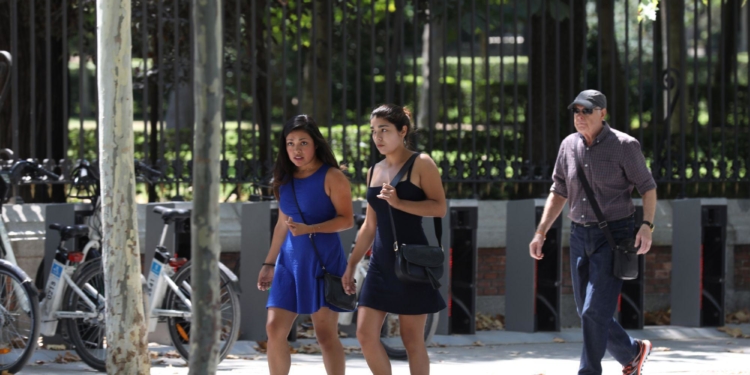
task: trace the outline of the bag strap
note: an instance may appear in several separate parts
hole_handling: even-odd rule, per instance
[[[577,175],[585,191],[594,212],[598,220],[598,225],[603,231],[613,251],[617,248],[616,242],[615,242],[607,223],[595,197],[595,195],[588,181],[583,168],[578,157],[578,152],[576,148],[574,148],[573,152],[576,165]]]
[[[319,260],[322,269],[324,273],[328,273],[321,257],[319,253],[315,242],[313,238],[315,234],[311,232],[308,236],[312,244],[315,253]],[[292,176],[291,181],[291,185],[295,202],[296,204],[303,223],[307,225],[306,221],[303,214],[297,198],[294,182],[294,178]]]
[[[414,153],[406,162],[391,182],[390,184],[395,190],[395,188],[401,180],[406,172],[410,170],[419,154],[420,153]],[[436,235],[439,246],[442,248],[442,218],[438,217],[434,217],[433,220]],[[390,224],[394,240],[393,247],[394,251],[398,251],[398,243],[394,219],[391,207],[389,203],[388,207],[390,219]]]

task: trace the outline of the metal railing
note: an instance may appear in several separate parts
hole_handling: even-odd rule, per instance
[[[738,0],[661,2],[656,20],[637,20],[639,1],[570,0],[537,2],[512,0],[322,0],[318,1],[224,0],[225,110],[222,128],[222,181],[233,185],[256,181],[269,172],[277,149],[276,138],[285,119],[304,112],[317,119],[340,161],[350,166],[353,182],[363,182],[368,167],[379,157],[370,140],[368,112],[383,101],[404,104],[414,110],[417,148],[434,156],[452,196],[507,197],[538,196],[548,188],[559,141],[575,129],[566,107],[580,89],[597,88],[609,96],[609,124],[637,138],[661,190],[671,196],[748,196],[750,153],[750,94],[747,74],[750,7]],[[0,0],[0,49],[8,49],[13,57],[10,95],[0,109],[0,147],[11,147],[19,157],[47,159],[46,166],[60,166],[66,179],[78,159],[95,160],[97,153],[96,55],[95,4],[94,0],[36,1]],[[192,138],[192,25],[189,0],[132,0],[136,157],[165,173],[164,183],[179,189],[190,182]]]

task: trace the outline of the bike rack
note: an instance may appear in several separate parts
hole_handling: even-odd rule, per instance
[[[547,233],[547,238],[542,249],[545,258],[537,261],[529,256],[529,243],[533,237],[537,226],[541,218],[545,203],[544,199],[510,200],[507,207],[508,217],[513,219],[507,221],[506,262],[505,319],[507,331],[531,332],[542,331],[560,331],[561,321],[562,235],[562,217],[558,216]]]
[[[442,278],[439,281],[442,286],[438,289],[446,304],[450,304],[451,294],[450,265],[450,255],[454,236],[451,226],[450,213],[453,208],[458,207],[463,207],[472,200],[447,200],[447,214],[443,217],[442,224],[442,242],[445,255],[444,260],[444,270]],[[438,324],[436,330],[436,334],[441,335],[447,335],[451,333],[449,310],[447,307],[439,312]],[[438,246],[435,230],[432,218],[424,218],[422,222],[423,230],[431,246]]]
[[[279,203],[268,201],[243,203],[241,207],[241,235],[240,266],[238,274],[240,281],[240,287],[243,293],[241,300],[240,298],[241,323],[239,340],[266,341],[267,337],[265,328],[266,322],[266,312],[267,292],[261,292],[257,287],[257,279],[270,246],[273,228],[276,220],[272,220],[272,210],[277,209]]]
[[[671,324],[690,327],[723,326],[725,322],[725,302],[727,243],[727,200],[723,198],[711,199],[688,199],[672,201],[673,213],[671,288]]]
[[[449,205],[449,219],[450,229],[450,278],[450,317],[449,322],[450,334],[474,334],[476,329],[476,299],[478,248],[477,244],[478,200],[450,200]],[[426,227],[425,222],[433,221],[425,219],[422,224]]]

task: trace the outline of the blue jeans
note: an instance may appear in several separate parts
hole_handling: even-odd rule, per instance
[[[606,350],[623,366],[629,363],[638,354],[639,348],[634,339],[630,337],[614,318],[623,281],[613,276],[613,257],[611,248],[602,230],[596,225],[587,227],[572,222],[570,244],[570,257],[572,281],[575,300],[583,332],[583,348],[578,375],[602,374],[601,362]],[[634,236],[634,219],[630,217],[608,223],[615,241]]]

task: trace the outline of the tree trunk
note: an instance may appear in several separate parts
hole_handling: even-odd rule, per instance
[[[597,2],[602,6],[598,12],[598,29],[601,34],[602,71],[598,72],[602,78],[602,87],[598,89],[606,95],[608,100],[607,107],[608,116],[607,120],[613,128],[626,132],[629,130],[629,119],[625,118],[626,110],[626,96],[630,93],[625,89],[627,88],[623,65],[619,57],[619,52],[615,36],[615,23],[614,14],[615,1],[604,1]]]
[[[312,116],[317,122],[320,127],[324,128],[330,120],[330,115],[328,111],[330,107],[329,98],[329,94],[330,88],[327,81],[327,69],[330,58],[328,54],[328,43],[332,42],[327,39],[329,25],[327,21],[327,12],[326,1],[314,1],[312,6],[315,17],[313,28],[315,28],[315,51],[314,55],[311,48],[308,54],[305,69],[304,95],[302,105],[302,112]],[[314,81],[315,87],[312,86]]]
[[[682,96],[687,95],[686,86],[686,73],[684,70],[684,58],[687,52],[684,50],[685,32],[685,24],[684,20],[685,4],[681,1],[674,1],[672,2],[663,2],[665,22],[667,28],[666,43],[666,49],[667,61],[665,61],[667,72],[669,77],[668,81],[671,87],[667,89],[668,99],[667,115],[669,118],[668,127],[672,134],[678,134],[680,130],[681,115],[683,105]]]
[[[222,76],[222,40],[221,1],[194,1],[193,12],[195,51],[193,56],[194,74],[194,97],[195,119],[193,171],[194,200],[191,221],[192,271],[191,275],[193,291],[192,298],[193,313],[191,330],[189,374],[215,374],[219,359],[220,307],[219,285],[220,279],[218,264],[220,251],[219,234],[219,195],[222,106],[223,97]]]
[[[418,114],[417,123],[417,128],[428,131],[434,127],[438,112],[438,105],[440,97],[440,79],[441,75],[440,60],[443,54],[443,41],[444,37],[443,33],[442,18],[438,18],[429,23],[425,24],[422,36],[422,69],[423,83],[420,90],[419,105],[420,110]],[[430,17],[434,17],[431,13]]]
[[[581,90],[585,89],[581,84],[582,70],[582,58],[586,51],[583,43],[585,32],[583,18],[585,14],[585,3],[580,0],[569,0],[561,2],[569,6],[569,14],[573,14],[573,27],[571,35],[570,17],[561,20],[559,27],[559,61],[557,57],[558,49],[556,45],[557,34],[556,19],[551,16],[557,14],[554,3],[549,3],[544,15],[538,14],[532,17],[532,50],[529,65],[532,72],[531,88],[534,99],[531,116],[533,136],[532,159],[537,169],[537,173],[541,173],[545,176],[550,176],[559,147],[559,142],[571,132],[571,117],[566,107]],[[542,184],[534,184],[527,196],[532,197],[547,196],[549,187]],[[544,43],[542,43],[542,23],[544,23]],[[558,70],[560,86],[556,88]],[[546,133],[543,138],[542,126],[546,128]],[[559,123],[559,131],[554,127]],[[523,149],[528,149],[528,144]]]
[[[135,194],[132,75],[131,66],[131,0],[115,2],[107,0],[97,0],[98,62],[98,80],[101,128],[99,132],[102,212],[103,256],[106,302],[106,335],[109,348],[106,361],[108,374],[146,374],[150,372],[150,360],[147,343],[147,331],[142,301],[140,254],[138,242]]]
[[[712,86],[712,101],[710,118],[712,126],[719,129],[727,120],[730,106],[726,103],[732,103],[734,99],[733,95],[733,83],[734,66],[737,56],[737,41],[739,30],[737,30],[738,26],[735,20],[735,14],[738,8],[737,0],[723,0],[723,12],[721,15],[721,34],[719,42],[715,44],[713,48],[716,52],[715,56],[718,56],[718,61],[715,65],[714,77]],[[711,11],[716,12],[715,8]]]
[[[271,46],[267,46],[265,37],[267,28],[265,18],[265,10],[267,6],[267,0],[259,0],[245,3],[242,7],[242,12],[246,27],[245,38],[243,47],[248,59],[255,62],[255,70],[251,79],[254,80],[256,96],[253,97],[252,118],[253,127],[250,131],[255,132],[255,126],[258,126],[256,142],[258,149],[257,154],[253,154],[253,144],[248,144],[245,150],[253,158],[250,162],[250,169],[256,178],[260,178],[271,171],[273,163],[272,156],[268,158],[273,146],[266,141],[266,137],[270,139],[271,125],[268,117],[268,103],[271,99],[266,96],[267,89],[271,82],[269,78],[270,68],[267,63],[268,52]],[[253,17],[254,15],[255,29],[252,29]],[[255,38],[255,47],[253,50],[253,38]],[[254,10],[257,14],[253,15]]]

